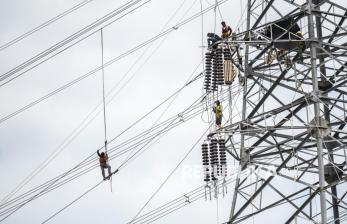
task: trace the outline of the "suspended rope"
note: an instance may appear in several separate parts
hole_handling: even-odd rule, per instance
[[[81,163],[69,171],[62,175],[48,182],[43,184],[38,187],[27,192],[10,201],[0,205],[1,212],[0,216],[17,211],[21,207],[31,201],[65,184],[98,167],[98,163],[95,163],[95,158],[90,158],[93,154]],[[116,155],[110,157],[111,160],[120,156],[136,147],[140,144],[146,144],[147,140],[151,141],[152,135],[149,136],[144,139],[140,139],[141,137],[149,135],[146,131],[145,132],[137,136],[136,139],[133,138],[120,144],[120,148],[116,146],[110,151],[117,151]],[[182,113],[187,121],[201,113],[201,110],[195,111],[200,106],[194,105]],[[159,105],[161,105],[181,91],[190,84],[193,82],[189,82],[180,89]],[[171,120],[176,120],[177,116],[174,116],[166,122],[157,125],[159,129],[161,127]],[[168,130],[173,128],[182,123],[177,121],[176,123],[169,126],[171,126]],[[37,193],[33,198],[24,199],[24,198],[34,194],[35,192]],[[150,132],[158,130],[156,128],[151,128]],[[124,150],[119,151],[123,146],[127,146]],[[138,122],[137,120],[131,127]],[[80,170],[84,167],[87,169]],[[159,130],[159,134],[163,131]],[[127,142],[133,144],[128,145]],[[199,79],[194,78],[194,81]],[[201,98],[200,99],[196,103],[200,102]],[[151,110],[150,113],[154,111],[155,110]],[[145,116],[140,119],[141,121]],[[156,133],[152,134],[156,136]],[[113,137],[112,141],[115,139]],[[77,173],[78,169],[80,171]]]
[[[178,30],[178,28],[192,21],[197,18],[202,14],[206,13],[213,9],[214,5],[206,8],[201,12],[199,12],[188,18],[178,23],[174,26],[162,32],[129,50],[118,56],[104,63],[104,67],[110,66],[112,64],[133,53],[137,51],[143,47],[174,31]],[[4,116],[0,118],[0,123],[1,123],[19,114],[45,100],[70,87],[92,75],[99,71],[101,68],[100,66],[95,68],[81,76],[77,77],[77,78],[40,98],[39,98],[23,107],[10,114]],[[18,75],[22,75],[42,63],[40,63],[26,70]],[[230,0],[223,0],[219,2],[219,5],[223,4]],[[10,81],[0,84],[0,87],[5,84]],[[50,58],[56,55],[52,55]],[[94,31],[92,34],[96,33]],[[109,25],[111,24],[106,24]]]
[[[21,189],[29,182],[39,173],[56,157],[83,131],[102,111],[98,109],[103,102],[100,102],[83,120],[69,135],[57,149],[39,166],[12,191],[1,200],[0,204],[7,201]],[[120,92],[138,72],[149,60],[157,50],[161,46],[163,42],[168,36],[168,34],[154,51],[150,54],[140,66],[126,82],[126,83],[122,85],[116,93],[112,95],[106,104],[106,105],[110,103]],[[145,50],[138,58],[130,67],[130,68],[123,76],[116,85],[112,87],[110,91],[104,96],[105,100],[120,84],[131,71],[139,62],[145,55],[149,49],[150,49],[151,45],[149,45]],[[174,13],[166,23],[161,30],[161,32],[166,29],[166,28],[175,16],[183,6],[186,0],[184,0],[180,6],[176,10]],[[104,68],[104,64],[102,60],[102,71]],[[202,49],[202,55],[203,53],[203,47]],[[104,57],[101,58],[104,60]],[[202,40],[203,42],[203,35]],[[88,1],[94,1],[90,0]]]
[[[148,204],[155,196],[170,178],[193,150],[207,132],[209,128],[204,131],[204,132],[195,143],[184,156],[180,161],[176,167],[172,170],[168,176],[155,192],[154,192],[150,198],[146,203],[140,210],[132,220],[130,223],[134,221]],[[101,181],[91,188],[75,199],[58,211],[51,216],[43,222],[41,224],[47,223],[47,222],[66,209],[83,197],[91,191],[100,185],[103,181]],[[120,167],[114,172],[118,172],[118,171],[121,166]]]
[[[101,41],[101,62],[102,80],[102,95],[103,109],[104,127],[104,145],[106,157],[108,158],[107,147],[108,142],[107,141],[107,125],[106,112],[105,93],[105,82],[104,63],[104,43],[103,32],[103,28],[100,29]],[[110,173],[110,189],[112,193],[112,176]],[[109,167],[109,173],[111,172],[111,168],[108,163],[108,160],[107,163]],[[114,172],[118,172],[118,168],[117,170]]]
[[[104,51],[103,34],[103,30],[101,27],[100,31],[101,37],[101,62],[102,80],[102,92],[103,104],[103,108],[104,126],[104,141],[105,151],[107,155],[107,129],[106,112],[105,94],[105,86],[104,69]]]
[[[90,168],[94,169],[93,168],[97,167],[97,163],[96,166]],[[76,174],[79,176],[80,176],[80,174]]]

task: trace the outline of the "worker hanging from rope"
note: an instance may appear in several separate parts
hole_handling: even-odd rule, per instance
[[[100,168],[101,168],[103,179],[105,180],[110,178],[112,174],[111,170],[111,166],[108,163],[107,144],[107,129],[106,112],[105,93],[105,87],[104,68],[104,54],[103,35],[103,30],[101,27],[100,31],[101,37],[101,57],[102,77],[102,95],[103,101],[104,129],[104,140],[105,138],[104,144],[105,152],[101,152],[100,154],[99,150],[97,150],[97,154],[99,157]],[[108,175],[106,178],[105,175],[104,169],[108,169]],[[112,190],[112,184],[111,186],[111,192]]]
[[[102,175],[104,180],[109,179],[110,179],[110,178],[112,174],[111,170],[111,166],[108,163],[108,157],[107,153],[103,152],[100,153],[98,149],[97,151],[97,155],[99,156],[100,169],[101,167]],[[105,174],[104,169],[108,169],[108,175],[106,178]]]
[[[223,39],[226,38],[230,37],[232,33],[232,28],[231,30],[230,26],[226,25],[227,24],[223,21],[221,22],[222,28],[222,37]]]
[[[213,108],[213,112],[215,113],[216,119],[216,129],[220,129],[222,126],[221,126],[223,114],[223,108],[219,100],[217,100],[214,105]]]

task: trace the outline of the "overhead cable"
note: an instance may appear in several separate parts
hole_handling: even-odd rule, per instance
[[[75,5],[67,10],[63,12],[34,28],[17,37],[6,43],[0,46],[0,51],[2,51],[11,46],[28,37],[51,24],[64,17],[70,14],[80,8],[84,6],[93,1],[94,0],[85,0]]]

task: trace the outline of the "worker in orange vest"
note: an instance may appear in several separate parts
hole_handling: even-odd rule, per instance
[[[103,152],[99,153],[99,150],[97,150],[97,153],[99,157],[99,161],[102,173],[103,179],[106,180],[104,169],[108,169],[108,178],[106,179],[109,179],[112,173],[111,172],[111,167],[108,163],[108,156],[107,154]]]

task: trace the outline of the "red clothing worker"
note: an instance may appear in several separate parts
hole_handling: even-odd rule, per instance
[[[230,26],[226,25],[227,24],[223,21],[222,23],[221,21],[222,29],[222,38],[226,38],[230,37],[232,33],[232,28],[231,30]]]

